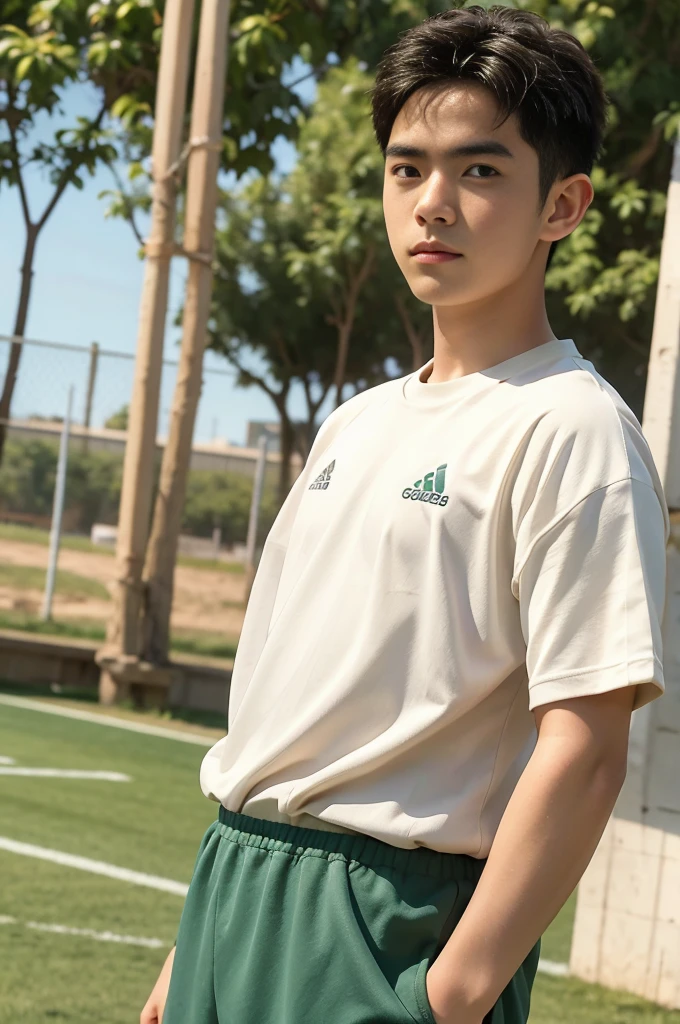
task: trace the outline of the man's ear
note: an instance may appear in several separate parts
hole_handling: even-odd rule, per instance
[[[578,173],[557,182],[553,185],[545,204],[543,212],[543,227],[539,239],[551,242],[557,241],[572,233],[582,220],[594,197],[594,191],[590,177],[583,173]]]

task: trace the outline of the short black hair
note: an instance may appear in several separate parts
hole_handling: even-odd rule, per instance
[[[516,111],[521,136],[539,155],[539,200],[541,209],[554,182],[577,173],[589,174],[599,156],[606,124],[607,96],[599,72],[582,44],[569,32],[551,27],[545,19],[535,13],[503,6],[482,7],[478,5],[438,13],[402,34],[385,52],[379,64],[371,95],[373,127],[384,156],[396,116],[413,93],[424,87],[435,89],[460,81],[477,82],[493,92],[503,121]],[[548,259],[550,265],[556,243],[552,243]]]

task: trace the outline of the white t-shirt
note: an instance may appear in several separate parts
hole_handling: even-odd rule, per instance
[[[440,383],[426,384],[433,360],[412,373],[357,394],[334,411],[321,426],[303,471],[294,483],[267,538],[248,604],[232,675],[227,734],[208,751],[201,766],[202,792],[232,810],[268,820],[358,831],[403,848],[425,847],[486,858],[506,805],[537,741],[533,708],[557,700],[636,686],[636,709],[664,693],[661,634],[666,585],[666,545],[671,531],[663,489],[638,420],[611,385],[579,353],[571,338],[551,341],[485,370]]]

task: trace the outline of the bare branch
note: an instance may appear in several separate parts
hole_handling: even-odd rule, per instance
[[[627,169],[629,176],[637,178],[645,166],[655,155],[657,151],[663,135],[663,126],[660,124],[653,126],[649,134],[642,145],[627,161]]]
[[[220,353],[250,382],[256,384],[264,390],[272,399],[275,403],[279,393],[269,387],[264,379],[253,373],[242,366],[238,359],[229,350],[225,350]]]
[[[134,206],[125,192],[124,184],[115,166],[111,165],[109,169],[117,185],[126,211],[125,218],[128,222],[140,246],[144,246],[145,241],[136,223]]]
[[[36,226],[37,231],[40,231],[51,214],[69,183],[71,174],[73,170],[73,164],[63,170],[53,195]],[[92,128],[99,128],[107,109],[106,103],[104,103],[92,124]]]
[[[69,179],[66,174],[62,174],[60,180],[50,201],[44,211],[42,216],[36,225],[37,231],[40,231],[51,214],[69,183]]]
[[[325,60],[294,81],[283,86],[290,90],[312,77],[316,77],[329,69],[330,66]],[[249,88],[255,91],[260,91],[280,86],[282,83],[276,78],[269,79],[268,81],[261,83],[255,82],[252,75],[248,73],[246,79]]]

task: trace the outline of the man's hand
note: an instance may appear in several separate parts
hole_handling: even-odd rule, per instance
[[[163,966],[153,989],[140,1015],[140,1024],[162,1024],[165,1007],[175,953],[175,947],[173,946]]]
[[[442,981],[437,971],[437,960],[426,973],[426,987],[428,999],[436,1024],[483,1024],[485,1013],[470,1005],[464,993],[458,993],[452,987],[450,979]]]
[[[481,876],[467,907],[426,976],[426,987],[437,1024],[481,1024],[578,883],[601,838],[625,778],[628,736],[635,689],[633,685],[595,695],[575,697],[540,706],[535,711],[538,735],[536,747],[509,800]]]

